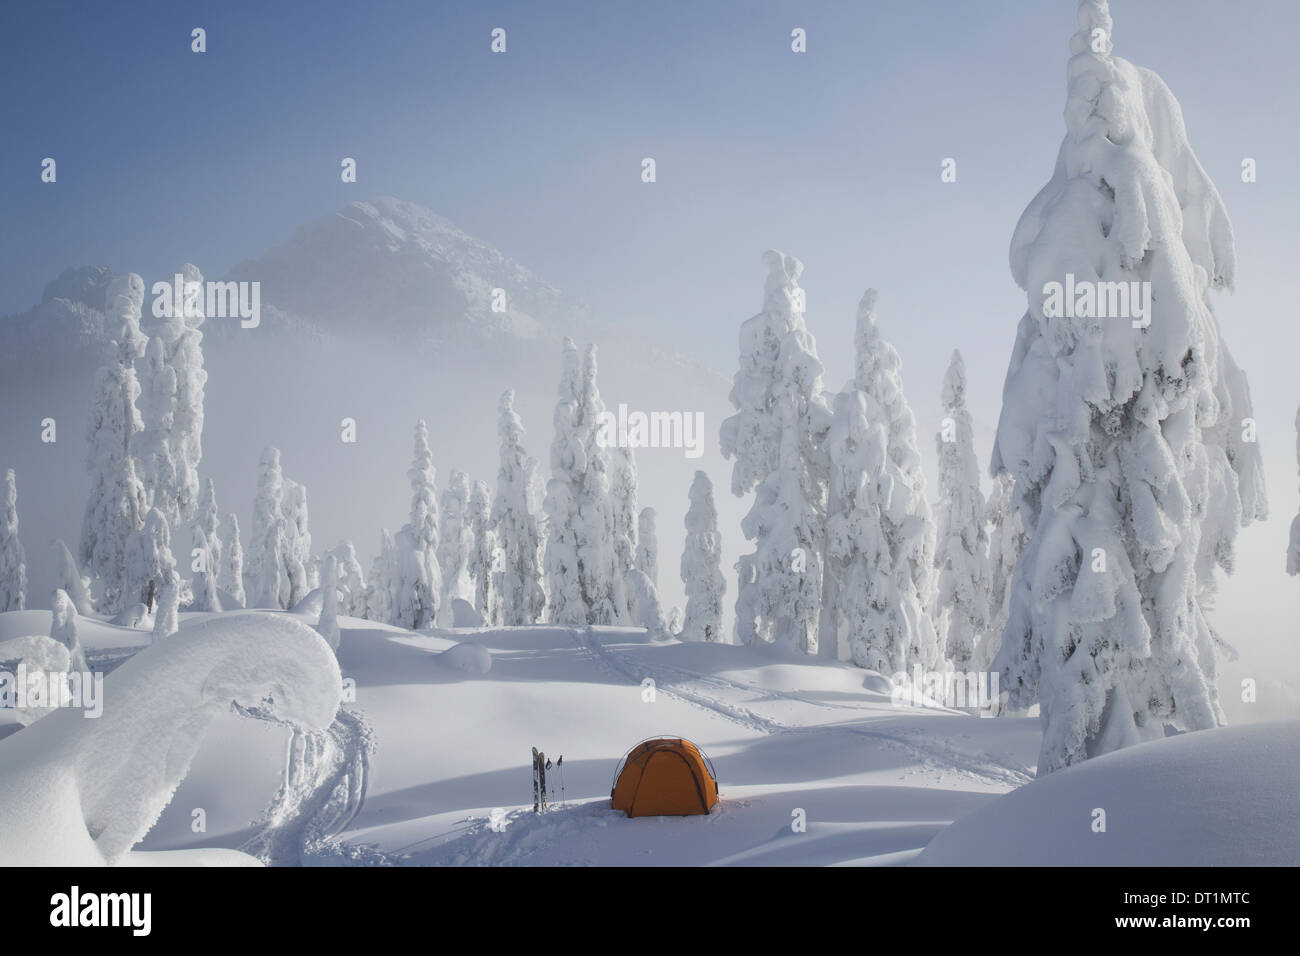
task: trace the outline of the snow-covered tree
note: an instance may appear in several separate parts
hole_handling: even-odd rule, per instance
[[[281,560],[290,586],[286,607],[293,607],[319,585],[319,574],[312,550],[306,486],[287,478],[282,478],[282,506],[285,530]]]
[[[1300,575],[1300,513],[1293,520],[1290,531],[1290,540],[1287,555],[1287,572],[1292,575]],[[1300,463],[1300,410],[1298,410],[1296,418],[1297,440],[1297,459]],[[4,609],[1,604],[0,609]]]
[[[338,569],[338,588],[340,592],[340,610],[346,616],[361,618],[367,618],[367,584],[352,541],[342,539],[334,551]]]
[[[174,569],[166,577],[162,586],[154,618],[152,637],[154,641],[174,635],[179,628],[178,615],[180,603],[180,579]]]
[[[221,563],[218,575],[218,587],[229,595],[241,608],[247,604],[243,581],[244,575],[244,559],[237,516],[231,511],[224,516],[221,551]]]
[[[484,481],[476,481],[469,499],[468,510],[471,545],[468,562],[468,571],[474,583],[474,605],[485,625],[494,626],[502,623],[502,606],[499,582],[503,572],[497,565],[504,565],[504,553],[499,551],[497,534],[491,514],[492,493]]]
[[[193,546],[203,554],[203,566],[205,570],[196,573],[197,579],[192,587],[194,594],[194,600],[190,610],[198,611],[213,612],[221,611],[222,607],[217,588],[218,561],[206,535],[201,527],[195,527]]]
[[[610,490],[610,458],[600,439],[599,420],[604,408],[596,383],[596,348],[590,345],[582,362],[572,339],[565,339],[551,456],[552,474],[544,504],[548,519],[545,565],[551,621],[567,624],[614,624],[626,621],[628,605],[615,542],[615,522]]]
[[[675,605],[666,612],[666,626],[668,635],[678,635],[682,633],[683,629],[684,615],[681,607]]]
[[[337,651],[340,643],[340,633],[338,621],[338,580],[339,576],[337,557],[331,552],[325,555],[322,564],[320,582],[322,597],[322,605],[316,629],[333,650]]]
[[[822,368],[813,337],[806,327],[804,293],[797,283],[803,268],[799,260],[770,249],[763,257],[768,268],[763,311],[744,322],[740,335],[740,365],[729,397],[738,412],[723,422],[721,434],[723,456],[734,460],[731,491],[740,497],[754,491],[755,499],[741,526],[746,537],[755,543],[755,550],[738,563],[737,634],[742,643],[786,641],[804,652],[816,651],[823,581],[828,468],[822,445],[832,417],[822,396]]]
[[[284,478],[281,470],[279,449],[269,445],[262,453],[259,463],[258,488],[254,503],[253,517],[245,563],[245,583],[249,607],[291,607],[292,588],[285,559],[288,545],[287,521],[283,508]]]
[[[576,525],[580,521],[578,488],[587,469],[586,448],[581,429],[580,408],[582,384],[580,357],[575,342],[566,338],[563,344],[561,377],[558,389],[558,399],[553,418],[553,435],[551,449],[552,478],[547,484],[543,506],[547,517],[544,560],[549,622],[579,627],[589,622],[589,611],[584,600]]]
[[[27,579],[24,550],[19,538],[16,481],[14,469],[8,469],[5,474],[4,485],[0,492],[0,612],[23,610],[25,606]]]
[[[146,509],[146,496],[131,453],[132,438],[143,427],[136,403],[140,393],[134,362],[144,353],[146,341],[139,326],[144,290],[142,279],[134,273],[112,278],[106,293],[105,326],[113,336],[96,379],[95,399],[87,429],[88,442],[87,467],[92,486],[84,514],[79,553],[88,574],[98,582],[101,610],[112,613],[122,609],[126,568],[124,555],[127,538],[142,526]]]
[[[638,478],[634,452],[630,446],[614,444],[606,449],[610,467],[610,508],[612,520],[612,541],[617,573],[622,576],[637,566],[638,530]]]
[[[181,520],[187,520],[192,516],[199,493],[198,467],[202,457],[201,439],[204,423],[204,393],[207,376],[204,366],[201,327],[204,322],[204,278],[195,265],[187,263],[181,267],[185,285],[183,326],[175,337],[168,341],[168,363],[176,372],[176,397],[172,436],[172,450],[176,466],[176,506]]]
[[[670,636],[667,623],[658,594],[657,590],[646,574],[635,568],[627,571],[626,584],[631,621],[634,625],[645,628],[652,640],[663,640]]]
[[[413,494],[409,521],[396,538],[396,563],[392,580],[393,603],[391,624],[417,630],[432,626],[436,620],[442,586],[441,574],[437,556],[439,541],[439,513],[435,486],[436,474],[429,445],[426,422],[419,420],[415,433],[415,448],[412,466],[408,472]]]
[[[989,624],[982,641],[978,644],[974,670],[985,671],[990,668],[1000,647],[1002,635],[1009,615],[1012,577],[1015,566],[1028,541],[1022,523],[1013,503],[1014,480],[1010,474],[1003,472],[994,477],[991,491],[986,503],[985,514],[989,538]]]
[[[846,651],[856,665],[890,675],[919,666],[928,671],[938,668],[942,653],[932,620],[934,531],[926,498],[913,414],[904,396],[899,354],[882,336],[876,321],[876,291],[868,289],[859,305],[855,337],[855,379],[836,397],[834,422],[827,442],[831,464],[828,533],[828,578],[822,632],[828,658],[831,644]]]
[[[222,562],[223,547],[219,529],[219,512],[215,496],[214,482],[209,478],[204,484],[194,516],[195,540],[195,547],[197,547],[197,532],[202,531],[211,560],[209,567],[215,575],[219,576]]]
[[[656,531],[656,510],[648,507],[641,510],[638,517],[635,553],[635,567],[646,574],[652,584],[657,588],[659,583],[658,546]]]
[[[395,540],[390,530],[384,527],[381,531],[381,547],[373,561],[366,585],[366,603],[367,619],[381,623],[387,623],[392,620],[394,604],[392,591],[397,561]]]
[[[50,638],[66,647],[69,653],[69,673],[85,674],[89,670],[82,645],[79,640],[77,626],[78,613],[74,603],[65,590],[57,588],[53,592]]]
[[[165,516],[156,508],[151,508],[146,514],[143,526],[128,539],[126,551],[127,567],[127,598],[130,603],[141,603],[151,611],[161,606],[164,589],[178,579],[175,561],[170,547],[171,537]],[[174,589],[177,602],[180,598],[179,589]]]
[[[705,472],[696,471],[689,493],[690,504],[685,517],[686,537],[680,565],[680,574],[686,592],[686,606],[679,636],[682,641],[720,642],[724,640],[722,632],[722,603],[726,585],[721,570],[721,542],[712,484]]]
[[[540,550],[541,542],[532,496],[534,464],[522,447],[524,429],[513,407],[514,391],[508,389],[502,396],[499,409],[500,460],[496,493],[492,508],[491,520],[500,554],[499,586],[502,611],[501,623],[513,626],[528,625],[540,621],[545,608],[546,597],[541,584]]]
[[[578,537],[572,521],[579,510],[571,487],[563,478],[553,478],[548,483],[544,506],[547,517],[547,529],[544,560],[547,580],[548,622],[573,627],[583,627],[588,621],[581,582]]]
[[[973,671],[977,646],[989,623],[989,576],[988,537],[985,522],[985,504],[980,487],[980,471],[975,453],[972,418],[965,404],[966,372],[960,352],[954,350],[940,393],[944,416],[936,441],[939,470],[940,501],[937,518],[937,540],[934,563],[939,572],[936,622],[945,638],[946,656],[957,672]]]
[[[198,465],[201,455],[204,391],[207,376],[203,366],[201,326],[203,322],[203,279],[196,267],[187,263],[183,268],[183,308],[180,315],[168,304],[145,349],[139,405],[143,428],[133,436],[131,446],[149,506],[158,508],[174,530],[193,518],[199,493]]]
[[[183,325],[182,319],[167,320],[148,341],[139,373],[141,389],[138,405],[143,428],[132,436],[131,451],[136,459],[138,475],[143,485],[149,506],[158,507],[171,526],[178,518],[179,510],[176,503],[177,463],[171,449],[176,399],[176,371],[166,363],[166,344],[163,336],[169,332],[168,326]]]
[[[82,575],[71,552],[62,539],[55,539],[52,544],[56,573],[56,587],[63,589],[70,597],[80,614],[89,616],[93,611],[90,587],[91,582],[89,578]]]
[[[452,626],[452,599],[472,600],[473,587],[470,579],[469,562],[474,539],[469,514],[470,481],[465,473],[453,469],[450,473],[447,487],[441,495],[438,559],[443,585],[439,614],[441,626]]]
[[[1222,341],[1208,293],[1234,284],[1235,256],[1232,232],[1223,201],[1189,146],[1179,104],[1159,77],[1112,54],[1111,20],[1105,0],[1083,0],[1071,45],[1065,135],[1053,177],[1023,213],[1011,242],[1011,271],[1028,298],[1008,371],[992,469],[1014,475],[1014,499],[1030,538],[1014,574],[1009,618],[995,665],[1015,710],[1039,703],[1044,732],[1039,758],[1040,774],[1165,732],[1165,725],[1192,731],[1224,722],[1215,684],[1220,639],[1207,619],[1217,567],[1231,570],[1236,529],[1266,511],[1246,381]],[[1075,302],[1065,302],[1061,290],[1076,289]]]
[[[587,467],[578,488],[578,519],[575,524],[584,603],[589,610],[588,623],[609,625],[623,623],[628,619],[629,604],[624,585],[624,566],[630,569],[634,558],[633,545],[628,536],[635,533],[636,495],[635,466],[627,449],[606,449],[601,447],[599,422],[606,411],[597,386],[597,347],[589,343],[584,355],[579,416],[581,433],[586,446]],[[614,482],[616,478],[625,503],[630,495],[630,510],[621,502],[615,505]]]

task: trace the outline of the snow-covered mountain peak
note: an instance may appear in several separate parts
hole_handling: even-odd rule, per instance
[[[229,278],[261,282],[262,302],[279,312],[340,334],[361,330],[402,335],[404,344],[491,339],[504,336],[528,339],[555,337],[591,320],[587,308],[485,242],[466,233],[448,219],[416,204],[388,196],[366,202],[358,201],[297,230],[293,237],[258,260],[242,262]]]

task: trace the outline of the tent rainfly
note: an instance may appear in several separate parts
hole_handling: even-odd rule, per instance
[[[647,739],[634,747],[625,755],[616,772],[611,792],[613,808],[623,810],[628,817],[647,816],[708,814],[718,799],[718,787],[711,761],[695,744],[682,738],[661,737]]]

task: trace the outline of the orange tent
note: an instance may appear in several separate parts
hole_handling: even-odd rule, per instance
[[[650,738],[638,744],[625,755],[616,772],[611,794],[613,808],[622,810],[630,817],[642,816],[707,814],[718,799],[716,776],[706,755],[692,742],[679,738]]]

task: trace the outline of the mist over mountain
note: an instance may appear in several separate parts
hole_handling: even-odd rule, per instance
[[[340,333],[402,335],[405,344],[431,345],[509,337],[537,340],[560,335],[579,335],[594,326],[593,317],[581,303],[508,258],[491,245],[465,233],[447,219],[421,206],[387,196],[368,202],[355,202],[296,231],[292,238],[257,260],[242,262],[231,272],[230,279],[261,282],[263,296],[282,314],[308,319],[320,328]],[[505,292],[505,311],[493,311],[493,288]]]
[[[641,505],[658,508],[666,603],[682,603],[676,565],[691,478],[700,467],[725,488],[727,469],[718,452],[717,427],[729,411],[727,379],[595,317],[581,302],[432,211],[394,198],[355,202],[298,229],[287,241],[213,279],[260,283],[260,323],[245,329],[237,318],[209,317],[202,326],[207,381],[201,474],[214,479],[219,506],[247,521],[254,492],[258,455],[265,444],[281,448],[285,474],[307,485],[314,550],[322,551],[349,537],[366,563],[378,547],[380,529],[401,527],[411,501],[406,475],[415,422],[426,418],[441,488],[453,467],[495,486],[498,449],[496,403],[505,388],[514,388],[541,487],[550,476],[549,453],[562,339],[567,336],[599,346],[599,385],[607,407],[704,413],[703,457],[689,459],[681,448],[639,449]],[[132,271],[131,263],[69,268],[48,284],[42,302],[27,312],[0,320],[0,446],[17,474],[22,537],[29,553],[30,605],[45,606],[54,581],[49,541],[60,537],[76,548],[87,487],[85,430],[104,341],[104,292],[113,271]],[[719,495],[727,568],[738,551],[740,501]],[[142,330],[154,329],[152,285],[168,276],[147,276]],[[49,416],[57,421],[57,441],[42,443],[40,421]],[[341,441],[341,421],[357,420],[357,443]],[[504,292],[505,311],[493,311],[493,289]],[[188,548],[188,528],[177,543]]]

